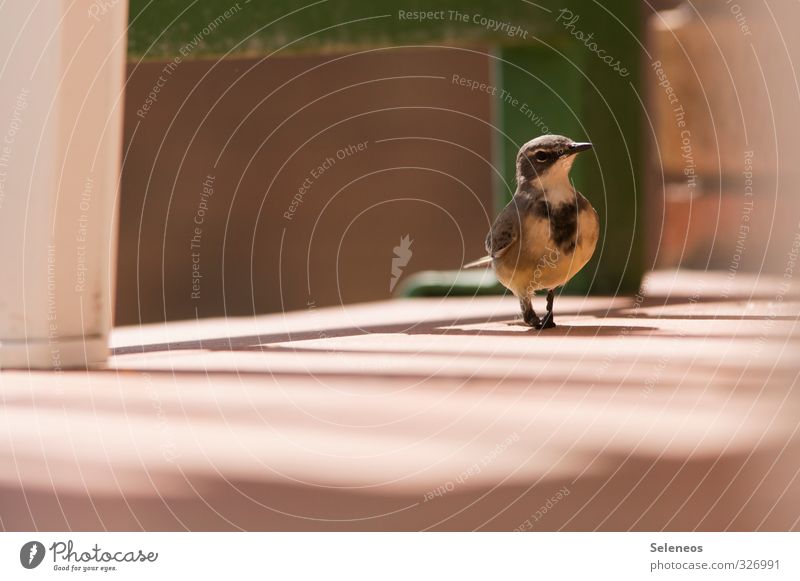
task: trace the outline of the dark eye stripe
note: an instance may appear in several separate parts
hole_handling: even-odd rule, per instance
[[[538,150],[526,152],[527,158],[533,158],[535,161],[542,162],[546,161],[554,157],[552,152],[548,152],[542,149]]]

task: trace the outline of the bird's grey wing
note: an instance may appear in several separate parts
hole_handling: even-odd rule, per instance
[[[503,255],[519,237],[520,225],[521,217],[516,204],[512,201],[498,216],[487,236],[485,242],[486,251],[492,257],[497,258]]]

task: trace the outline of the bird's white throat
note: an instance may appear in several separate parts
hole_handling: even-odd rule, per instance
[[[548,203],[552,205],[558,205],[565,202],[573,202],[575,197],[575,191],[570,180],[569,175],[570,170],[574,161],[574,157],[570,156],[559,160],[542,175],[530,181],[533,185],[544,193]]]

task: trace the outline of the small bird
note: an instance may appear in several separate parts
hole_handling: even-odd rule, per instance
[[[496,218],[486,238],[485,246],[488,255],[463,267],[468,268],[492,265],[499,281],[519,299],[525,323],[537,329],[555,328],[553,313],[554,290],[568,281],[587,263],[593,254],[599,237],[600,225],[598,214],[586,198],[572,187],[569,175],[576,154],[592,147],[592,143],[579,143],[560,135],[542,135],[528,142],[520,149],[516,159],[516,174],[517,188],[513,198]],[[547,314],[540,319],[533,310],[532,299],[538,290],[547,290]]]

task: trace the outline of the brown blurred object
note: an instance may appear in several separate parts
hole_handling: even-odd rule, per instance
[[[482,238],[463,234],[487,231],[493,210],[490,158],[490,95],[452,83],[453,74],[488,84],[489,58],[479,50],[451,49],[422,50],[398,48],[335,56],[301,56],[260,60],[224,59],[219,61],[149,62],[129,65],[122,192],[116,324],[226,315],[244,315],[388,298],[394,247],[408,234],[413,254],[402,275],[421,270],[454,268],[482,252]],[[206,201],[198,249],[191,248],[204,182],[210,174],[214,192]],[[147,111],[142,108],[161,75],[163,85]],[[311,183],[291,213],[292,200],[307,179]],[[193,298],[193,282],[199,281],[199,298]],[[193,281],[194,260],[202,277]],[[338,160],[337,152],[357,148]]]
[[[798,228],[797,203],[796,132],[796,87],[790,55],[800,52],[788,45],[775,28],[799,9],[785,5],[769,7],[747,0],[725,3],[703,0],[651,15],[648,22],[650,60],[646,62],[645,84],[647,88],[652,130],[648,172],[648,230],[651,267],[681,266],[702,269],[782,271],[782,261]]]

